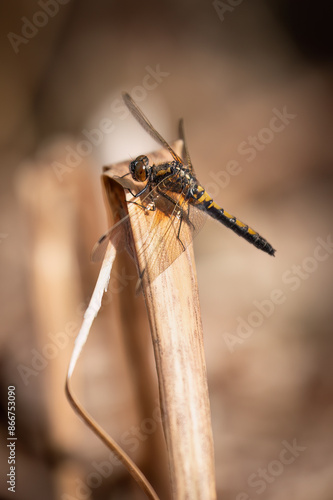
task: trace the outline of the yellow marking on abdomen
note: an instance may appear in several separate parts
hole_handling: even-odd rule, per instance
[[[236,218],[235,223],[240,227],[245,227],[248,225],[246,224],[241,221],[237,219]]]
[[[213,200],[206,191],[205,189],[200,186],[198,186],[198,191],[203,194],[201,194],[200,198],[197,198],[196,202],[198,203],[209,202],[211,203],[207,206],[207,209],[209,209],[212,207],[213,207],[218,210],[221,210],[221,207],[213,201]]]
[[[221,210],[221,207],[212,200],[212,201],[208,207],[206,208],[211,209],[209,208],[213,207],[218,210]]]
[[[237,221],[235,221],[238,226],[243,228],[246,227],[247,227],[247,233],[253,235],[257,234],[257,232],[252,229],[248,227],[248,225],[237,219],[235,220]]]
[[[197,202],[199,203],[208,202],[210,201],[213,202],[212,198],[210,197],[206,191],[202,188],[201,187],[200,192],[203,194],[199,197],[201,198],[197,198]],[[199,190],[199,187],[198,188]]]
[[[222,211],[224,216],[230,219],[235,219],[235,224],[239,227],[247,227],[247,224],[244,223],[227,212],[223,209],[217,204],[215,203],[205,190],[205,189],[200,186],[198,186],[198,191],[203,194],[201,194],[200,198],[197,198],[196,202],[198,203],[202,203],[205,201],[209,201],[211,202],[207,209],[209,209],[212,207]],[[248,227],[247,232],[249,234],[254,235],[258,234],[257,232],[252,229]]]

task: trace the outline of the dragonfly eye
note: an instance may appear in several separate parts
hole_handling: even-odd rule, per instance
[[[138,157],[135,160],[130,163],[130,172],[135,181],[142,182],[143,182],[147,179],[148,175],[149,167],[149,161],[147,157],[147,156],[142,155]]]

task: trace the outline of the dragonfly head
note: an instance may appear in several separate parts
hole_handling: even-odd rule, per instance
[[[129,166],[130,172],[134,180],[139,182],[143,182],[147,180],[151,168],[149,165],[149,161],[146,155],[141,155],[131,162]]]

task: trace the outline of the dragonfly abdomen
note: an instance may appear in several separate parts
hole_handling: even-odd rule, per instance
[[[200,209],[205,211],[212,217],[220,222],[227,227],[233,230],[237,234],[245,239],[257,248],[262,250],[267,253],[274,256],[275,251],[271,245],[258,233],[246,224],[227,212],[213,201],[204,188],[199,185],[192,194],[193,203]]]

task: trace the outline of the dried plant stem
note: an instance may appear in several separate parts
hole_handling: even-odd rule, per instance
[[[212,437],[209,402],[203,348],[201,323],[192,250],[188,249],[178,260],[150,285],[144,285],[144,291],[151,328],[158,374],[165,436],[167,442],[174,499],[216,499]]]
[[[160,397],[163,419],[163,426],[167,445],[173,495],[173,500],[208,500],[216,498],[213,446],[206,372],[203,345],[203,336],[193,251],[191,244],[184,253],[155,280],[150,280],[149,272],[144,272],[142,286],[150,323],[160,390]],[[135,249],[141,248],[143,239],[147,229],[146,217],[136,217],[141,208],[133,204],[128,204],[130,222],[135,216],[135,224],[131,225]],[[112,191],[108,187],[108,182],[115,172],[123,171],[124,165],[118,165],[106,172],[104,179],[107,193]],[[159,163],[166,160],[165,151],[161,151],[149,156],[151,162]],[[137,256],[140,275],[146,267],[144,252],[139,252]],[[112,198],[109,199],[113,211]]]

